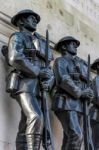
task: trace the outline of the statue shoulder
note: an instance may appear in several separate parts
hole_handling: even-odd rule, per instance
[[[35,32],[34,35],[39,38],[41,38],[41,35],[37,32]]]
[[[14,32],[11,36],[11,37],[16,36],[22,37],[20,36],[22,36],[22,32]]]
[[[44,37],[38,33],[36,31],[34,35],[45,47],[46,40],[45,37]]]
[[[9,41],[12,42],[12,41],[19,42],[20,43],[23,39],[24,41],[24,37],[22,33],[20,32],[16,32],[14,33],[10,36],[10,37]]]
[[[99,75],[96,75],[96,77],[94,77],[93,82],[98,82],[99,84]]]
[[[58,57],[55,59],[55,63],[66,64],[68,63],[68,58],[65,57],[65,58],[61,56],[62,57]]]
[[[44,37],[37,32],[35,32],[34,36],[35,34],[36,38],[46,41]]]
[[[78,56],[79,61],[86,66],[88,66],[87,60],[86,62],[84,59],[83,59],[79,57]]]

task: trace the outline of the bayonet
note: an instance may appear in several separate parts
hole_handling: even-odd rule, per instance
[[[88,104],[86,100],[84,102],[84,142],[85,150],[89,150],[89,139],[88,126],[88,115],[89,113],[88,108]],[[88,64],[87,77],[87,86],[89,89],[90,79],[90,55],[88,55]]]
[[[42,93],[43,101],[43,105],[44,117],[45,129],[45,133],[44,131],[45,135],[44,138],[45,136],[45,149],[47,150],[47,145],[48,131],[50,136],[50,141],[52,150],[54,150],[54,146],[52,136],[51,126],[50,121],[49,112],[48,103],[47,98],[48,100],[47,95],[47,91],[43,89]],[[49,34],[47,29],[46,31],[46,39],[45,54],[45,67],[48,68],[50,63],[49,58],[49,49],[50,51],[49,46]]]

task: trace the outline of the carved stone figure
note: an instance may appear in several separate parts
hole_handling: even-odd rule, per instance
[[[96,75],[97,74],[95,78],[93,80],[93,86],[94,94],[93,105],[90,110],[91,120],[92,134],[93,139],[94,149],[97,150],[99,149],[99,59],[96,59],[91,66],[92,70],[96,71]]]
[[[69,36],[63,38],[55,45],[55,49],[59,51],[62,55],[61,57],[56,58],[54,65],[54,71],[56,82],[56,91],[54,97],[52,109],[53,109],[55,113],[62,125],[63,131],[63,139],[62,150],[80,150],[81,148],[82,143],[83,139],[83,133],[81,127],[82,127],[83,107],[83,101],[87,100],[89,101],[93,96],[93,91],[89,88],[87,88],[87,72],[88,66],[86,62],[80,58],[76,56],[77,54],[77,48],[80,44],[80,42],[73,37]]]
[[[41,108],[41,102],[42,104],[41,97],[41,86],[44,88],[50,89],[51,87],[52,80],[53,76],[53,73],[50,67],[46,68],[45,67],[45,40],[41,38],[39,34],[35,32],[36,30],[37,24],[38,24],[40,20],[40,16],[31,10],[27,9],[19,12],[11,19],[11,23],[15,26],[19,28],[19,32],[16,32],[12,34],[9,40],[8,49],[8,55],[9,72],[7,78],[7,84],[6,91],[9,92],[12,97],[16,99],[21,108],[21,118],[19,126],[19,130],[17,135],[16,144],[16,149],[19,150],[39,150],[42,136],[42,133],[44,125],[43,116]],[[51,54],[49,50],[48,58],[50,62],[52,59],[52,52]]]

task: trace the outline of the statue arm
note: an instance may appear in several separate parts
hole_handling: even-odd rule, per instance
[[[52,76],[48,81],[49,85],[49,89],[50,91],[53,87],[55,83],[55,78],[53,74]]]
[[[99,89],[97,85],[96,87],[96,81],[98,86],[99,82],[98,80],[97,82],[97,77],[96,77],[92,80],[91,84],[91,88],[92,88],[94,92],[94,96],[92,102],[94,105],[94,106],[98,107],[99,110],[99,94],[98,93]]]
[[[27,75],[33,77],[35,77],[39,75],[40,69],[39,67],[32,64],[29,60],[24,54],[24,45],[22,39],[23,38],[19,38],[21,37],[17,35],[13,35],[10,39],[9,43],[8,52],[8,57],[10,65],[16,69],[21,71],[22,72],[23,72]]]
[[[81,89],[75,85],[74,81],[73,80],[70,76],[68,72],[68,66],[67,68],[68,64],[68,61],[66,65],[66,60],[64,63],[63,60],[59,59],[56,59],[54,66],[54,70],[56,81],[56,85],[67,92],[68,93],[75,98],[80,98],[81,94]]]
[[[80,79],[86,83],[88,82],[88,78],[87,80],[88,76],[87,78],[88,74],[87,76],[88,63],[81,59],[81,63],[80,72]],[[92,77],[90,75],[90,85],[92,81]]]

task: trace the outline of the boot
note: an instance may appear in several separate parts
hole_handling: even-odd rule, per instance
[[[41,136],[40,134],[29,135],[28,133],[27,138],[28,150],[40,150]]]
[[[24,135],[19,134],[21,135],[17,135],[16,142],[16,150],[28,150],[27,145],[26,136]]]

